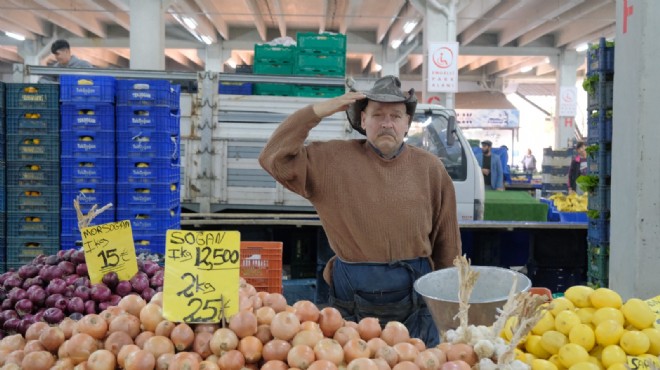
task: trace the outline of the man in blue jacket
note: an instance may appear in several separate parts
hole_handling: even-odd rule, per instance
[[[501,160],[499,156],[492,152],[492,142],[489,140],[483,140],[481,144],[482,153],[477,153],[476,156],[483,173],[484,179],[484,183],[487,188],[489,186],[493,189],[502,191],[504,190],[503,171]]]

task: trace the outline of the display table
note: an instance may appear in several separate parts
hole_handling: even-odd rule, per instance
[[[484,221],[532,221],[543,222],[547,221],[548,206],[540,202],[529,194],[525,192],[517,191],[501,191],[487,190],[485,196]]]

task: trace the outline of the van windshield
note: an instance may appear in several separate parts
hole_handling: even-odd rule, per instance
[[[447,136],[448,118],[453,113],[448,110],[429,110],[422,112],[417,112],[414,117],[406,140],[407,144],[424,149],[434,154],[440,158],[453,181],[465,181],[467,177],[467,159],[460,141],[455,132],[450,133],[453,137],[453,142],[448,146]]]

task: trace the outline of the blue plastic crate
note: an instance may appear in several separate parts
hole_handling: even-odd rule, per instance
[[[4,110],[5,106],[5,91],[6,89],[5,84],[4,82],[0,82],[0,110]],[[4,259],[3,260],[4,262]]]
[[[115,171],[116,165],[116,159],[112,157],[101,158],[92,156],[82,156],[80,157],[61,157],[61,165],[62,183],[113,183],[117,180]]]
[[[60,207],[60,192],[58,186],[21,186],[11,187],[7,187],[7,211],[12,212],[57,212]]]
[[[62,184],[61,188],[62,206],[64,208],[73,208],[73,200],[77,197],[81,206],[86,206],[90,207],[96,204],[99,208],[104,206],[109,203],[115,204],[115,184],[113,183],[108,184],[90,183],[73,183],[69,184]]]
[[[60,236],[60,246],[61,250],[65,250],[74,249],[79,250],[83,247],[82,238],[79,233],[71,233],[67,234],[63,232]]]
[[[5,212],[7,208],[6,199],[6,187],[5,182],[6,170],[4,166],[0,166],[0,182],[2,191],[0,191],[0,212],[4,213]],[[0,238],[3,235],[5,234],[0,234]]]
[[[60,129],[59,112],[57,109],[35,109],[15,108],[6,110],[6,134],[50,134],[54,135],[58,134]]]
[[[171,107],[172,103],[172,97],[174,90],[168,81],[162,80],[117,80],[117,97],[116,101],[117,105],[145,105],[164,106]]]
[[[593,156],[589,155],[587,158],[588,167],[587,168],[587,173],[596,175],[611,176],[611,151],[603,148]]]
[[[115,128],[115,109],[114,105],[107,103],[63,103],[61,106],[61,129],[63,132],[68,131],[87,130],[100,131],[113,131]]]
[[[180,106],[180,101],[181,85],[176,84],[172,84],[170,90],[170,108],[173,110],[178,110]]]
[[[221,94],[246,95],[252,95],[252,90],[253,84],[245,82],[220,82],[218,86],[218,93]]]
[[[116,85],[115,78],[110,76],[94,76],[72,75],[62,75],[60,78],[60,100],[63,102],[100,102],[113,103],[115,100],[115,89]]]
[[[605,243],[609,243],[609,239],[610,225],[609,220],[607,220],[603,214],[597,219],[589,219],[587,236],[590,243],[597,244]]]
[[[588,221],[587,213],[585,212],[558,212],[559,216],[559,222],[568,223],[585,223],[585,225]]]
[[[13,161],[8,164],[7,171],[7,178],[6,182],[7,186],[59,186],[60,182],[60,170],[59,161]]]
[[[60,157],[60,148],[59,135],[55,134],[22,134],[20,135],[6,135],[6,157],[8,162],[20,160],[41,161],[51,161]]]
[[[180,227],[180,217],[181,211],[179,206],[168,209],[144,209],[126,208],[118,207],[116,213],[117,220],[130,220],[133,231],[140,231],[146,233],[155,234],[160,233],[165,234],[166,230]]]
[[[134,130],[119,132],[116,133],[117,143],[117,157],[149,157],[168,158],[174,160],[178,160],[180,153],[180,138],[178,134],[154,131],[155,130]]]
[[[136,250],[147,250],[152,253],[165,254],[166,233],[157,233],[151,234],[138,231],[133,231],[134,246]]]
[[[180,184],[177,182],[173,183],[147,183],[143,184],[137,183],[121,183],[117,184],[117,207],[127,209],[150,209],[154,208],[163,209],[171,209],[180,204]]]
[[[118,132],[136,129],[158,130],[159,132],[176,133],[180,131],[178,114],[172,112],[169,107],[155,106],[134,106],[117,106],[116,113],[116,128]]]
[[[78,227],[78,222],[77,215],[75,209],[71,208],[63,208],[61,211],[61,230],[62,234],[69,234],[77,235],[80,239],[80,231]],[[107,210],[95,217],[92,221],[91,225],[98,225],[112,222],[116,221],[114,208],[112,208]],[[82,212],[88,212],[90,207],[87,207],[87,209],[81,209]]]
[[[51,255],[56,253],[59,249],[59,234],[55,237],[15,237],[7,237],[7,264],[15,266],[28,264],[30,262],[37,256],[42,255]]]
[[[606,41],[602,39],[599,44],[589,48],[587,52],[587,70],[588,74],[597,72],[612,73],[614,72],[614,46],[610,45],[608,46]]]
[[[64,157],[87,157],[91,156],[102,157],[115,157],[115,131],[100,131],[78,130],[74,132],[62,132],[61,137],[61,155]]]
[[[129,158],[123,157],[117,159],[118,163],[117,168],[117,183],[132,183],[137,182],[156,183],[160,182],[171,183],[176,182],[180,180],[180,171],[179,160],[175,161],[167,159],[138,157],[131,157]]]
[[[59,105],[59,84],[42,84],[20,83],[10,83],[5,85],[6,89],[6,108],[34,108],[57,109]]]
[[[601,213],[606,212],[610,210],[610,196],[611,198],[610,190],[610,186],[602,185],[598,185],[592,194],[591,192],[588,196],[588,209],[601,211]]]
[[[23,237],[47,237],[45,238],[57,237],[60,233],[60,217],[59,212],[9,212],[7,215],[7,223],[8,237],[16,238]]]

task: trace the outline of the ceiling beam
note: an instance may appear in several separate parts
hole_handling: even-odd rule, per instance
[[[461,33],[484,16],[488,12],[500,2],[500,0],[483,0],[479,1],[459,2],[462,4],[468,4],[458,12],[457,19],[457,27],[456,31],[458,35]]]
[[[206,17],[196,5],[196,3],[191,3],[185,0],[176,2],[171,5],[170,12],[174,11],[179,18],[184,17],[192,18],[196,22],[196,26],[194,29],[190,28],[185,24],[180,23],[182,27],[188,30],[195,37],[207,36],[211,39],[212,43],[216,43],[217,41],[216,27]]]
[[[15,62],[23,62],[23,58],[19,55],[15,48],[6,47],[0,47],[0,58],[3,59]]]
[[[489,64],[486,68],[486,74],[493,75],[497,73],[505,70],[520,63],[525,60],[525,57],[512,57],[505,59],[499,59],[494,62]]]
[[[362,5],[363,0],[346,0],[347,4],[342,20],[340,21],[339,32],[345,35],[348,29],[349,29],[352,22],[356,15],[360,14],[358,11]]]
[[[204,62],[199,56],[198,49],[179,49],[180,52],[193,63],[200,67],[203,67],[205,63]]]
[[[585,43],[593,43],[602,37],[605,38],[611,38],[615,36],[616,32],[616,25],[612,24],[587,35],[585,35],[568,44],[566,48],[570,49],[574,49],[579,45]]]
[[[179,64],[186,67],[189,67],[189,64],[190,60],[177,49],[166,49],[165,51],[165,55]]]
[[[43,22],[32,12],[21,10],[3,9],[0,13],[0,17],[1,17],[13,23],[19,23],[21,27],[23,27],[32,33],[34,33],[43,36],[47,36],[47,31]]]
[[[389,31],[392,25],[403,11],[406,4],[405,2],[402,2],[400,7],[397,9],[396,13],[389,17],[382,17],[386,19],[381,21],[377,28],[376,35],[376,43],[381,44],[383,40]]]
[[[524,46],[545,35],[568,26],[569,24],[578,20],[601,7],[606,5],[613,0],[586,0],[586,1],[575,7],[568,13],[563,14],[556,18],[548,20],[543,24],[527,32],[519,37],[518,42],[518,46]]]
[[[487,13],[480,19],[475,22],[461,33],[460,32],[459,39],[462,45],[466,45],[473,41],[480,35],[489,29],[493,25],[512,12],[518,9],[525,4],[525,0],[502,0],[500,3]]]
[[[498,46],[503,46],[508,44],[522,35],[554,18],[558,17],[565,13],[571,13],[573,8],[585,1],[586,0],[565,0],[560,2],[544,1],[537,6],[531,7],[533,11],[533,14],[525,15],[526,21],[524,27],[521,27],[520,22],[510,22],[508,26],[503,30],[499,34]]]
[[[481,56],[469,65],[467,66],[467,70],[470,71],[480,68],[485,65],[492,62],[498,58],[495,56]]]
[[[506,69],[499,72],[494,75],[496,77],[505,77],[509,75],[515,74],[522,73],[520,70],[525,67],[529,67],[534,68],[542,64],[546,64],[545,62],[545,58],[535,57],[530,58],[526,58]]]
[[[77,36],[82,38],[86,37],[85,29],[76,23],[65,17],[57,13],[45,9],[33,0],[11,0],[11,2],[21,8],[40,9],[44,9],[37,11],[31,11],[32,13],[45,20],[50,22],[67,31]]]
[[[555,47],[561,47],[579,39],[581,35],[593,33],[607,26],[614,24],[616,20],[615,17],[615,3],[609,3],[608,5],[597,9],[578,21],[573,22],[562,29],[555,41]]]
[[[467,65],[471,64],[475,60],[479,58],[475,56],[463,55],[459,55],[458,64],[458,68],[460,69],[466,66]]]
[[[105,27],[99,20],[96,12],[86,11],[80,11],[74,8],[64,8],[59,4],[55,4],[49,0],[34,0],[35,3],[49,10],[66,18],[75,23],[99,37],[103,38],[107,37]]]
[[[361,58],[361,71],[359,72],[363,72],[368,68],[371,61],[373,57],[371,56],[373,55],[363,55]]]
[[[541,64],[536,67],[536,75],[539,76],[545,75],[554,71],[556,71],[556,68],[550,63],[543,63],[545,64]]]
[[[126,30],[130,30],[130,17],[127,11],[125,11],[120,8],[113,2],[109,0],[95,0],[94,3],[107,14],[110,20],[117,24]]]
[[[323,9],[320,17],[319,18],[320,21],[319,26],[319,33],[321,33],[325,32],[326,28],[327,20],[327,16],[330,10],[331,4],[329,2],[333,0],[321,0],[323,7]]]
[[[249,9],[254,20],[256,28],[262,41],[265,42],[267,41],[267,31],[265,23],[256,0],[244,0]]]
[[[217,7],[216,2],[209,0],[194,0],[197,5],[206,16],[211,21],[222,38],[226,40],[229,38],[229,28],[226,21],[222,18],[220,10]]]
[[[423,55],[419,54],[415,54],[413,55],[409,55],[409,62],[410,70],[413,71],[419,68],[423,64],[424,60]]]
[[[128,61],[130,61],[130,49],[126,48],[109,48],[108,50],[117,55]]]
[[[272,8],[271,14],[275,16],[280,34],[280,37],[287,37],[287,28],[280,0],[271,0],[273,9]]]
[[[6,20],[2,17],[0,20],[0,30],[6,32],[12,32],[24,36],[27,40],[32,40],[36,39],[35,34],[23,27],[18,25],[11,21]]]

